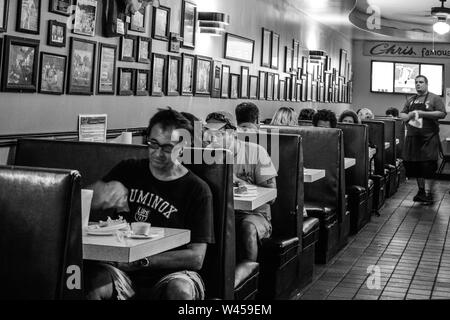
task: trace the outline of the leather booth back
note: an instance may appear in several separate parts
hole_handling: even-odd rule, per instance
[[[384,176],[385,156],[385,148],[384,141],[385,143],[384,130],[384,124],[382,121],[368,120],[363,120],[362,123],[368,125],[369,129],[369,142],[370,146],[375,147],[377,151],[375,155],[375,174],[378,175]]]
[[[82,263],[81,206],[80,176],[77,171],[58,170],[18,167],[0,166],[0,250],[2,254],[0,265],[0,281],[2,285],[0,299],[43,299],[47,300],[60,299],[83,299],[82,283]]]
[[[403,150],[403,144],[404,146],[406,132],[405,131],[405,125],[403,121],[403,120],[396,118],[395,121],[395,129],[396,139],[398,139],[400,143],[396,145],[396,154],[397,158],[402,158]]]
[[[389,142],[391,146],[387,149],[385,149],[385,158],[386,164],[396,165],[396,160],[397,156],[396,151],[396,129],[395,120],[392,118],[380,117],[378,117],[374,120],[384,121],[385,142]]]
[[[369,130],[367,125],[339,123],[337,127],[343,131],[344,139],[344,151],[345,157],[351,158],[355,158],[356,162],[355,166],[345,170],[345,179],[347,187],[354,185],[366,188],[368,183],[369,175],[369,157],[368,153],[369,137]]]

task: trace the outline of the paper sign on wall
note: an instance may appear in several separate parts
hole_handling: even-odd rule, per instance
[[[98,142],[106,142],[107,122],[107,114],[100,114],[98,115],[79,115],[79,141]]]

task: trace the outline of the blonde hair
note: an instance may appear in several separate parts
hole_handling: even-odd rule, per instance
[[[290,126],[297,126],[298,124],[298,116],[294,109],[289,107],[281,107],[274,115],[271,122],[271,125]]]
[[[358,116],[361,120],[368,119],[374,119],[374,115],[373,112],[369,109],[367,108],[363,108],[358,111]]]

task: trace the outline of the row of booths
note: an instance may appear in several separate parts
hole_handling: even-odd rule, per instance
[[[233,189],[233,165],[225,161],[210,164],[187,161],[186,166],[209,184],[213,195],[214,213],[215,244],[208,247],[207,254],[201,274],[205,281],[207,297],[211,299],[289,299],[312,281],[315,263],[327,263],[346,245],[349,235],[357,233],[383,205],[385,198],[394,194],[405,175],[400,158],[405,129],[399,119],[378,118],[359,125],[339,124],[337,129],[315,128],[304,122],[298,127],[261,126],[260,132],[253,137],[245,135],[238,138],[264,143],[278,170],[277,184],[278,196],[272,207],[272,236],[261,244],[258,262],[236,261],[236,253]],[[147,157],[146,145],[128,145],[33,139],[18,140],[9,157],[9,166],[0,167],[0,189],[7,191],[0,193],[0,249],[7,258],[0,266],[0,273],[4,287],[1,294],[11,298],[83,299],[82,280],[77,287],[69,280],[73,274],[67,270],[82,269],[83,261],[80,203],[80,190],[101,178],[122,159]],[[304,182],[304,168],[325,170],[325,177],[315,182]],[[345,170],[344,157],[357,159],[355,165]],[[224,159],[229,155],[227,150],[215,150]],[[193,154],[212,151],[192,148]],[[370,160],[369,145],[377,151]],[[92,215],[92,220],[103,218]],[[9,244],[15,242],[14,248]]]

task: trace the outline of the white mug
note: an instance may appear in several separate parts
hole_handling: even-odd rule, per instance
[[[82,223],[82,229],[86,229],[88,225],[89,221],[90,212],[92,199],[93,195],[93,190],[86,189],[82,189],[81,192],[81,203]]]

